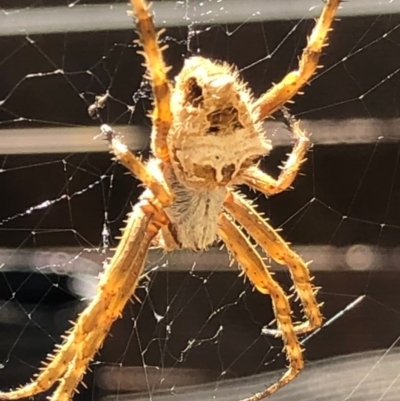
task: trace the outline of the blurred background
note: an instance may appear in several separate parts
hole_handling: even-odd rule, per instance
[[[151,85],[145,80],[132,20],[125,14],[129,7],[123,2],[3,0],[0,9],[0,384],[1,390],[27,382],[96,290],[97,277],[115,245],[125,216],[143,189],[138,182],[110,158],[106,144],[99,136],[101,123],[111,124],[135,153],[148,157],[150,122],[146,116],[151,107]],[[364,400],[396,400],[400,362],[396,348],[400,333],[400,213],[399,134],[400,92],[400,26],[399,1],[355,0],[344,2],[320,63],[324,66],[290,107],[291,112],[312,135],[313,147],[292,190],[269,199],[243,188],[306,261],[313,260],[311,267],[326,321],[335,321],[304,341],[306,372],[274,399],[295,399]],[[280,340],[262,335],[262,328],[274,321],[269,298],[258,293],[238,273],[237,266],[230,267],[227,253],[217,245],[204,253],[150,251],[148,273],[136,295],[142,301],[129,304],[93,364],[75,400],[157,399],[158,390],[161,398],[236,399],[240,393],[245,397],[278,379],[286,364]],[[234,64],[257,97],[297,66],[298,59],[323,5],[323,1],[223,0],[200,1],[154,1],[157,27],[167,29],[161,41],[169,47],[164,53],[173,80],[187,57],[200,55]],[[266,135],[271,138],[275,150],[260,165],[275,177],[292,146],[290,134],[278,120],[265,121]],[[276,278],[290,294],[292,284],[286,268],[270,262]],[[293,296],[294,316],[301,318],[300,309]]]

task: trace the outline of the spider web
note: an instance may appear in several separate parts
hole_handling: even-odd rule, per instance
[[[151,87],[144,77],[132,22],[126,15],[126,3],[27,0],[2,3],[0,10],[0,269],[0,364],[0,387],[4,389],[27,382],[96,290],[97,277],[115,245],[125,217],[142,190],[138,182],[110,158],[106,144],[98,137],[100,124],[107,123],[124,134],[127,145],[147,158],[150,123],[146,117],[151,105]],[[295,189],[270,199],[246,191],[306,260],[313,260],[312,268],[326,320],[325,326],[314,335],[303,338],[307,364],[304,373],[289,386],[273,396],[277,399],[394,400],[400,386],[398,346],[400,331],[400,302],[398,297],[400,242],[399,112],[400,108],[400,23],[398,1],[354,0],[344,3],[340,21],[336,22],[320,71],[290,109],[312,135],[314,146],[295,184]],[[146,275],[136,295],[140,301],[129,304],[85,377],[86,388],[74,400],[240,399],[277,380],[286,367],[281,341],[262,334],[262,328],[274,322],[269,298],[254,291],[230,264],[225,251],[217,247],[204,254],[151,252]],[[168,27],[162,41],[169,46],[164,58],[172,66],[171,77],[178,73],[185,58],[197,54],[234,63],[257,96],[293,68],[323,3],[315,0],[288,5],[278,1],[204,1],[188,0],[184,2],[156,2],[154,8],[159,25]],[[267,121],[266,130],[276,148],[261,166],[275,175],[290,149],[291,137],[279,121]],[[270,263],[276,278],[289,293],[291,285],[286,269]],[[295,317],[300,317],[300,308],[292,297]]]

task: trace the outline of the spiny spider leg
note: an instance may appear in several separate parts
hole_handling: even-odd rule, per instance
[[[312,279],[307,264],[298,254],[294,252],[282,238],[243,196],[230,192],[224,203],[224,207],[245,229],[249,234],[267,254],[279,264],[283,264],[287,266],[291,274],[295,289],[303,306],[305,315],[307,320],[294,326],[294,330],[297,335],[311,331],[321,326],[323,317],[320,310],[320,306],[317,302],[315,296],[316,290],[312,284]],[[276,336],[285,334],[280,330],[264,328],[263,333]],[[257,281],[252,281],[258,290],[259,285]]]
[[[60,383],[51,401],[69,401],[91,359],[100,347],[112,323],[119,315],[136,288],[149,245],[156,239],[168,250],[178,247],[193,249],[205,249],[215,241],[218,234],[260,292],[271,295],[278,328],[269,332],[282,336],[290,368],[277,383],[244,401],[258,401],[273,393],[293,379],[303,368],[304,362],[297,334],[317,325],[321,318],[306,264],[288,246],[282,239],[245,200],[233,194],[225,197],[227,191],[238,182],[244,183],[269,195],[288,189],[297,173],[309,144],[308,139],[295,122],[293,132],[297,142],[277,181],[255,168],[248,168],[255,159],[268,153],[270,146],[262,135],[260,121],[268,117],[294,96],[318,68],[318,61],[340,0],[327,0],[300,60],[298,70],[290,73],[279,83],[254,102],[245,86],[238,81],[238,76],[227,65],[199,57],[190,58],[176,79],[175,87],[170,86],[167,77],[168,69],[164,63],[153,21],[146,0],[131,0],[140,36],[155,102],[152,117],[152,148],[155,158],[145,165],[127,149],[106,125],[103,130],[117,159],[142,181],[147,189],[129,217],[114,256],[106,267],[100,282],[97,294],[79,318],[54,357],[31,384],[9,393],[0,393],[0,400],[9,400],[31,396],[48,389],[59,379]],[[309,321],[298,326],[293,325],[289,301],[285,293],[271,275],[260,256],[231,218],[236,218],[274,260],[289,267]],[[232,138],[236,141],[235,154],[228,146]],[[221,129],[226,133],[218,138]],[[234,172],[238,181],[232,181]],[[199,131],[199,120],[203,125]]]
[[[263,95],[255,102],[255,107],[259,107],[260,112],[259,120],[263,120],[270,116],[296,95],[299,91],[310,79],[318,67],[319,58],[326,43],[329,31],[331,30],[331,26],[337,10],[342,0],[326,0],[323,10],[308,40],[307,45],[304,49],[299,60],[298,69],[287,74],[280,82],[276,84]]]
[[[82,380],[90,362],[103,344],[113,322],[120,317],[125,306],[136,290],[143,271],[148,250],[153,239],[158,231],[158,226],[154,224],[154,217],[141,209],[141,205],[146,209],[150,205],[138,204],[134,209],[127,225],[128,233],[123,235],[129,235],[130,246],[124,248],[125,253],[120,261],[111,261],[109,265],[115,269],[115,276],[123,279],[113,280],[114,286],[110,289],[115,293],[103,300],[102,311],[97,313],[98,319],[82,327],[87,339],[81,343],[74,358],[69,365],[54,393],[50,396],[49,401],[71,401],[74,392]],[[113,284],[108,281],[102,285],[108,287]],[[97,324],[96,330],[92,324]],[[78,318],[77,325],[81,324]],[[107,271],[104,276],[108,276]]]
[[[89,337],[92,331],[96,332],[101,327],[99,334],[103,340],[112,324],[120,315],[124,306],[134,292],[142,272],[143,261],[150,243],[157,233],[162,225],[166,223],[164,215],[154,208],[147,200],[143,200],[135,206],[129,216],[121,239],[113,257],[107,265],[99,283],[97,294],[79,317],[75,325],[70,332],[66,334],[66,340],[61,346],[57,347],[55,357],[46,366],[34,381],[18,389],[6,393],[0,392],[0,400],[12,400],[29,397],[47,390],[60,378],[63,389],[65,385],[69,392],[74,390],[67,380],[64,385],[63,379],[67,378],[72,366],[71,361],[75,361],[82,352],[89,353],[86,357],[85,366],[97,351],[101,344],[97,342],[92,347],[86,348],[95,338]],[[51,400],[58,401],[65,399],[57,389]]]
[[[303,162],[306,160],[305,156],[311,144],[309,137],[306,132],[301,129],[299,121],[294,120],[285,110],[284,112],[284,116],[290,126],[290,130],[295,141],[295,144],[292,150],[283,166],[278,178],[275,179],[255,166],[249,168],[244,172],[242,176],[246,184],[254,189],[263,193],[268,196],[277,194],[289,188],[293,182],[297,175]]]
[[[168,186],[162,178],[155,175],[151,169],[152,165],[145,165],[137,156],[133,154],[116,133],[110,126],[103,124],[101,127],[101,132],[108,142],[110,147],[111,154],[123,165],[152,192],[159,203],[162,207],[166,207],[172,204],[173,200],[173,196]]]
[[[157,35],[152,17],[148,10],[149,6],[142,0],[131,0],[132,5],[140,38],[139,44],[143,46],[144,52],[137,52],[142,54],[146,61],[145,66],[147,67],[152,85],[154,100],[154,109],[152,114],[153,126],[152,138],[154,151],[157,158],[165,162],[169,162],[169,151],[167,145],[167,136],[173,119],[170,106],[171,94],[171,90],[167,75],[169,68],[166,67],[162,56],[162,52],[167,46],[161,48],[158,44]]]
[[[243,233],[230,218],[221,213],[219,220],[219,235],[225,244],[235,260],[237,260],[246,275],[255,286],[259,292],[270,295],[279,330],[282,334],[282,336],[289,366],[287,371],[277,382],[270,386],[265,390],[255,394],[241,401],[258,401],[274,393],[287,384],[297,376],[303,368],[304,363],[301,346],[293,327],[290,305],[287,297],[281,287],[273,278],[261,257]]]

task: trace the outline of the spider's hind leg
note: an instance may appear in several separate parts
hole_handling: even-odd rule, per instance
[[[144,0],[130,0],[133,8],[133,13],[136,17],[137,28],[140,35],[140,43],[143,47],[144,52],[140,52],[145,58],[149,76],[152,85],[154,100],[154,110],[152,116],[154,131],[152,135],[152,146],[157,158],[165,162],[169,162],[169,153],[167,145],[167,137],[172,121],[172,114],[170,104],[171,94],[171,90],[167,75],[169,69],[165,64],[162,55],[163,48],[158,45],[158,35],[155,29],[154,22],[152,17],[148,10],[149,7]]]
[[[326,44],[328,35],[336,13],[342,0],[326,0],[325,5],[320,16],[317,21],[315,26],[299,59],[298,69],[287,74],[280,82],[275,85],[258,99],[255,104],[260,110],[260,120],[264,120],[295,96],[300,90],[310,79],[318,68],[319,59]]]

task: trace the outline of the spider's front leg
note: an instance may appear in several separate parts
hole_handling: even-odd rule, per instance
[[[299,91],[310,79],[318,67],[318,63],[329,32],[337,10],[342,0],[326,0],[323,10],[308,40],[308,42],[300,58],[298,69],[287,74],[282,80],[263,95],[256,101],[256,106],[260,111],[260,120],[263,120],[271,115],[296,95]]]
[[[305,156],[311,144],[309,137],[306,132],[300,128],[300,123],[289,116],[287,112],[283,110],[284,116],[290,127],[295,143],[291,153],[289,155],[287,160],[284,164],[278,178],[275,179],[261,170],[257,167],[251,167],[244,171],[241,176],[245,184],[267,195],[274,195],[283,191],[290,187],[297,175],[303,162],[305,161]]]
[[[283,239],[260,215],[254,207],[240,195],[230,192],[224,203],[225,208],[246,230],[250,235],[267,254],[278,263],[287,265],[290,271],[293,281],[295,289],[303,306],[307,320],[299,324],[295,325],[294,330],[297,335],[311,331],[321,326],[323,318],[320,310],[320,306],[317,302],[315,296],[316,290],[312,284],[312,279],[307,264],[298,254],[293,251]],[[281,329],[277,330],[264,328],[264,333],[276,336],[279,335],[285,336]],[[257,289],[263,293],[263,286],[255,277],[252,281]]]
[[[147,253],[151,243],[161,227],[167,223],[166,217],[155,209],[153,205],[145,199],[134,207],[132,214],[128,218],[127,225],[115,254],[105,271],[100,284],[101,291],[109,294],[108,298],[104,297],[101,306],[103,311],[87,312],[91,317],[91,321],[81,322],[81,316],[75,326],[81,326],[81,330],[86,336],[73,359],[70,363],[56,390],[48,401],[71,401],[74,392],[84,376],[90,362],[103,343],[113,322],[120,317],[125,306],[135,292],[140,279],[142,275]],[[104,315],[109,315],[110,319],[101,325]]]
[[[233,256],[238,262],[246,275],[261,293],[266,294],[270,294],[279,330],[282,334],[289,366],[287,371],[278,382],[270,386],[265,390],[258,393],[242,401],[258,401],[269,396],[287,384],[297,376],[303,368],[304,362],[302,354],[302,350],[293,326],[289,301],[283,290],[273,278],[264,263],[261,257],[238,227],[223,213],[219,218],[219,235]]]
[[[33,382],[16,390],[0,393],[0,400],[14,400],[29,397],[47,390],[58,380],[60,382],[50,401],[69,401],[81,380],[89,362],[101,346],[112,324],[120,315],[124,307],[134,292],[141,276],[146,255],[151,242],[155,237],[161,227],[169,222],[163,212],[153,205],[154,196],[149,193],[134,208],[129,216],[120,241],[115,253],[111,260],[107,265],[99,283],[99,291],[79,317],[75,325],[66,337],[64,344],[57,348],[55,357],[49,362]]]

